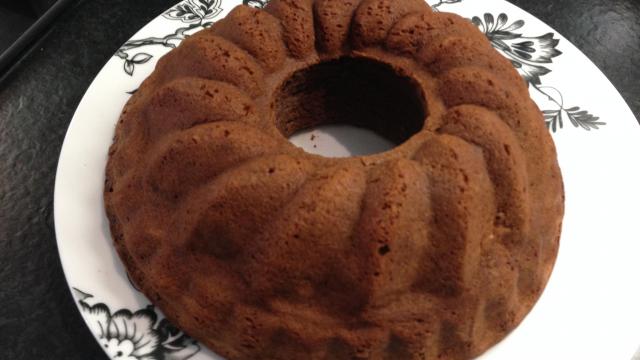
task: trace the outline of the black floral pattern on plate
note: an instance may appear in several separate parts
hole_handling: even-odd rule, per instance
[[[125,360],[188,360],[201,350],[197,342],[172,325],[165,319],[159,320],[153,305],[133,312],[127,309],[120,309],[113,313],[105,303],[88,304],[94,296],[74,288],[83,315],[89,328],[98,339],[100,345],[110,359]]]
[[[268,0],[243,0],[243,4],[249,6],[256,8],[264,8],[264,6],[270,1]]]
[[[213,19],[219,15],[222,11],[221,4],[222,0],[185,0],[166,11],[163,15],[166,19],[179,21],[187,25],[177,28],[174,32],[161,37],[152,37],[141,39],[128,41],[118,49],[115,55],[124,61],[123,67],[126,74],[133,76],[136,65],[145,64],[154,57],[150,53],[140,52],[135,53],[134,51],[142,47],[153,46],[162,46],[170,48],[175,48],[178,44],[192,33],[196,32],[213,24]]]
[[[431,5],[432,9],[435,11],[439,11],[439,8],[444,5],[449,5],[459,3],[463,1],[464,0],[437,0],[439,1],[435,4]]]
[[[561,92],[555,87],[542,85],[542,77],[552,72],[548,66],[554,59],[563,53],[557,49],[559,41],[552,32],[537,37],[525,36],[518,32],[525,24],[524,20],[520,20],[510,23],[507,14],[501,13],[496,19],[491,13],[485,13],[483,19],[473,16],[472,21],[487,37],[493,46],[504,56],[509,59],[520,74],[532,88],[543,95],[557,107],[553,109],[542,110],[547,127],[554,132],[564,128],[566,118],[575,127],[589,131],[598,129],[606,124],[593,115],[577,106],[565,106],[564,98]]]
[[[552,72],[548,68],[538,64],[545,64],[552,63],[552,59],[562,54],[556,47],[559,43],[559,40],[554,38],[554,33],[549,33],[536,37],[526,37],[514,31],[523,28],[525,22],[521,19],[508,25],[508,16],[502,12],[495,21],[492,14],[486,13],[483,20],[478,17],[473,17],[472,21],[487,37],[493,46],[512,62],[512,63],[528,83],[539,85],[542,83],[540,77]]]

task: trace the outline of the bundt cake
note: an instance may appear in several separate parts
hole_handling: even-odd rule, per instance
[[[161,59],[122,112],[106,167],[105,205],[115,246],[133,280],[173,323],[227,359],[466,359],[478,356],[513,330],[533,306],[546,284],[556,257],[563,210],[563,186],[555,149],[538,108],[530,98],[526,84],[471,23],[455,14],[433,12],[423,0],[272,0],[263,10],[239,5],[222,20],[192,36]],[[298,130],[329,123],[352,124],[374,130],[398,144],[393,150],[363,157],[329,158],[305,153],[286,139]]]

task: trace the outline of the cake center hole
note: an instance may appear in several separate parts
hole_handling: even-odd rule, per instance
[[[365,58],[345,57],[320,63],[293,73],[280,87],[275,96],[276,124],[281,133],[293,143],[309,152],[330,157],[360,156],[383,152],[401,144],[423,128],[427,112],[423,91],[415,80],[402,74],[388,64]]]

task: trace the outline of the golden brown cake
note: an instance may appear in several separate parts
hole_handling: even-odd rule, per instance
[[[172,322],[222,356],[231,359],[466,359],[478,356],[513,330],[534,305],[549,278],[556,256],[563,212],[563,187],[555,150],[538,108],[530,98],[526,84],[471,23],[453,14],[432,12],[424,0],[273,0],[263,11],[240,5],[215,25],[191,37],[160,60],[154,73],[146,80],[121,113],[106,172],[105,204],[115,245],[132,278]],[[286,138],[300,129],[328,123],[352,124],[374,130],[399,144],[392,150],[371,156],[336,159],[309,154],[291,144]]]

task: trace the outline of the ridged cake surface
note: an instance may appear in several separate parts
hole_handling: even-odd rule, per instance
[[[470,22],[454,14],[433,12],[423,0],[272,0],[263,11],[240,5],[212,27],[195,34],[160,60],[153,73],[123,109],[106,169],[105,204],[115,245],[131,277],[173,323],[227,359],[469,359],[482,353],[513,330],[531,309],[545,287],[556,257],[563,212],[563,187],[555,150],[539,110],[529,97],[527,85]],[[373,129],[399,144],[393,150],[368,156],[334,159],[308,154],[286,140],[298,130],[326,123],[348,123]]]

